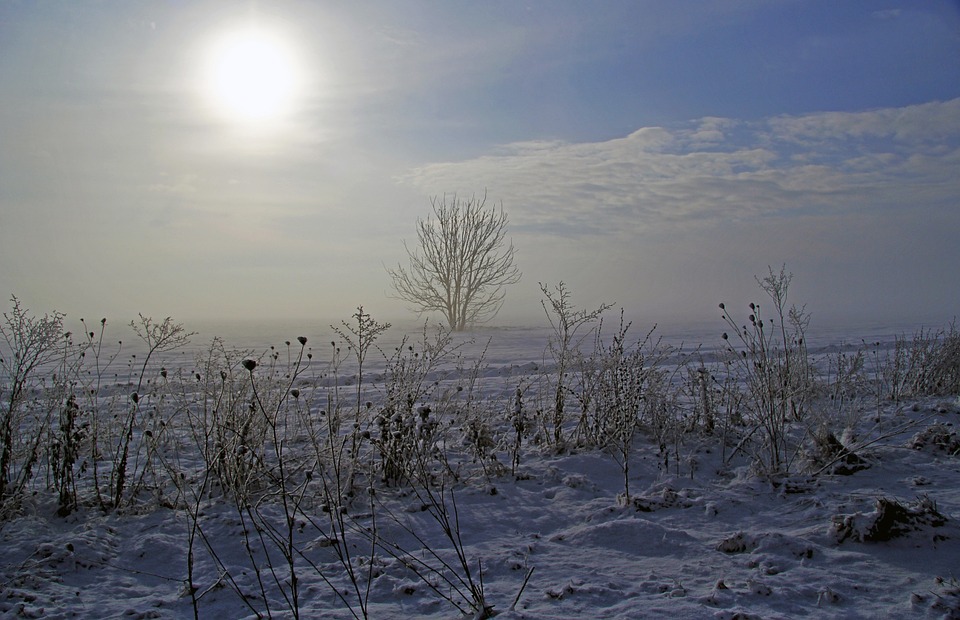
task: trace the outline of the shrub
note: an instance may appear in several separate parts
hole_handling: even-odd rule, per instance
[[[810,318],[803,308],[787,305],[789,287],[793,276],[782,268],[777,274],[770,268],[768,276],[756,280],[773,304],[772,316],[762,315],[760,304],[750,303],[747,324],[738,326],[721,302],[722,317],[734,334],[723,333],[723,339],[727,342],[728,368],[734,372],[745,390],[743,405],[749,417],[748,437],[760,432],[760,449],[754,453],[754,462],[765,476],[789,473],[797,449],[789,444],[789,423],[805,419],[807,400],[813,385],[813,371],[808,358],[804,336]]]
[[[373,439],[380,456],[381,475],[386,483],[395,485],[411,479],[423,460],[437,458],[434,448],[441,430],[439,418],[446,413],[440,401],[435,411],[429,403],[434,401],[444,367],[459,346],[454,344],[451,330],[439,326],[432,336],[425,323],[421,339],[417,345],[411,344],[405,337],[387,362],[383,390],[383,405],[376,417],[377,429]]]
[[[876,376],[878,405],[880,400],[888,399],[898,406],[904,397],[933,395],[938,396],[960,394],[960,333],[953,322],[946,330],[919,329],[910,337],[903,335],[895,337],[894,346],[882,353],[874,351],[874,363]]]
[[[669,350],[652,339],[653,329],[640,341],[632,346],[627,344],[627,336],[631,323],[625,323],[621,312],[620,327],[608,346],[602,339],[602,329],[597,332],[594,352],[582,367],[580,399],[582,410],[580,427],[590,443],[609,451],[620,467],[623,475],[625,504],[630,502],[629,467],[635,435],[641,424],[651,432],[662,453],[666,453],[667,436],[674,430],[672,426],[675,410],[668,395],[670,391],[666,381],[667,371],[659,366]]]
[[[552,400],[551,406],[542,407],[541,412],[547,416],[542,422],[546,430],[546,440],[557,449],[563,449],[563,428],[566,421],[566,399],[571,392],[568,374],[573,370],[576,360],[581,358],[580,346],[593,330],[592,326],[606,310],[613,306],[609,304],[602,304],[593,310],[576,309],[570,298],[570,293],[561,281],[553,291],[541,282],[540,287],[544,297],[541,302],[554,334],[548,344],[548,351],[554,362]],[[586,327],[585,333],[580,331]]]
[[[27,401],[31,390],[42,386],[42,377],[37,376],[42,370],[63,357],[68,341],[64,336],[62,325],[64,315],[56,312],[39,317],[32,315],[21,304],[17,297],[11,296],[12,310],[3,314],[4,321],[0,325],[0,332],[6,345],[0,361],[6,383],[3,401],[4,408],[0,412],[0,504],[4,510],[15,507],[20,495],[30,482],[42,448],[41,440],[45,435],[49,421]]]

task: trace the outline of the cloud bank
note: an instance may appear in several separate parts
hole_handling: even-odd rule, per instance
[[[565,235],[632,235],[653,229],[740,221],[751,218],[831,213],[837,215],[907,207],[951,208],[960,190],[960,178],[955,172],[960,161],[960,99],[899,108],[852,113],[831,113],[776,117],[753,122],[710,117],[671,127],[648,127],[609,141],[579,144],[545,141],[506,144],[495,154],[458,162],[420,166],[402,179],[425,193],[476,192],[480,183],[494,196],[507,198],[513,223],[518,231]]]

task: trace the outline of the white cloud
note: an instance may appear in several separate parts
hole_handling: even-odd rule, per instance
[[[960,137],[960,98],[944,102],[932,102],[899,108],[889,108],[863,112],[834,112],[796,116],[784,116],[770,119],[768,137],[772,140],[793,142],[809,145],[834,142],[847,139],[859,140],[889,138],[900,144],[914,146],[930,143],[938,143],[946,139]]]
[[[872,16],[877,19],[886,20],[891,19],[895,19],[899,17],[901,13],[901,9],[885,9],[883,10],[879,10],[872,13]]]
[[[197,184],[198,176],[194,174],[184,174],[176,177],[164,172],[159,175],[160,180],[154,183],[149,184],[145,187],[147,192],[176,196],[182,196],[194,194],[198,191]]]
[[[828,113],[778,117],[750,123],[710,117],[676,127],[644,127],[622,138],[593,143],[525,142],[502,146],[495,154],[459,162],[437,163],[415,169],[401,180],[428,194],[456,191],[469,193],[487,188],[494,199],[503,199],[517,230],[572,236],[583,234],[631,235],[674,227],[758,216],[784,216],[793,213],[848,213],[866,209],[912,207],[919,201],[935,206],[960,195],[960,181],[955,173],[960,141],[960,104],[959,100],[853,113]]]

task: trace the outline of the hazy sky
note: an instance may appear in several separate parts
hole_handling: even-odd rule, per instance
[[[784,263],[795,273],[793,299],[821,317],[948,320],[960,311],[960,3],[953,1],[836,0],[458,1],[228,2],[172,0],[43,2],[0,0],[0,295],[16,294],[30,309],[127,320],[139,313],[185,319],[212,317],[347,317],[359,303],[380,317],[403,317],[383,267],[405,260],[402,239],[415,240],[415,220],[429,213],[429,197],[446,192],[487,195],[507,210],[524,280],[510,290],[499,323],[540,315],[538,282],[566,281],[581,306],[616,301],[636,316],[712,319],[719,300],[735,306],[758,298],[753,276]],[[220,37],[254,26],[283,44],[296,83],[283,116],[245,121],[212,100],[210,58]]]

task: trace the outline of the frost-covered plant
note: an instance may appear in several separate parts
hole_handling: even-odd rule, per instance
[[[879,424],[884,403],[889,401],[898,408],[904,398],[934,395],[939,396],[960,394],[960,332],[953,321],[946,330],[919,329],[912,336],[896,335],[890,348],[883,347],[881,342],[873,342],[870,346],[870,361],[876,407],[876,419]]]
[[[360,305],[352,316],[354,322],[341,321],[341,327],[331,326],[335,333],[346,343],[347,351],[351,354],[357,365],[356,380],[356,399],[349,451],[351,463],[348,486],[352,486],[362,446],[369,434],[362,429],[370,423],[365,414],[372,408],[365,406],[363,399],[364,365],[371,348],[376,346],[376,341],[390,327],[390,323],[380,323],[374,320],[369,313],[365,312]],[[339,417],[339,410],[335,413]]]
[[[826,370],[812,388],[807,405],[809,416],[806,422],[807,434],[810,438],[812,465],[818,471],[825,463],[834,462],[837,466],[831,469],[835,473],[851,473],[866,466],[858,456],[848,449],[856,441],[855,432],[866,408],[866,397],[870,392],[864,372],[865,364],[865,355],[862,349],[850,353],[840,350],[826,361]]]
[[[641,419],[642,426],[650,432],[658,447],[660,462],[663,471],[667,472],[673,467],[676,474],[680,475],[681,461],[681,448],[690,429],[690,423],[680,402],[680,395],[682,387],[677,384],[677,376],[682,366],[675,366],[670,370],[661,367],[662,361],[672,349],[661,346],[651,348],[646,364],[653,366],[647,374],[644,401],[644,410]]]
[[[896,337],[892,355],[888,354],[882,365],[884,380],[890,392],[890,398],[897,404],[904,396],[960,394],[960,332],[952,322],[947,330],[920,329],[909,340],[906,336]]]
[[[383,392],[383,405],[376,418],[377,430],[374,441],[380,456],[381,476],[389,484],[398,484],[410,478],[419,459],[434,454],[434,446],[440,426],[439,418],[444,412],[439,410],[434,411],[428,404],[434,397],[449,359],[460,346],[454,343],[451,330],[439,326],[432,336],[425,323],[421,342],[415,347],[405,337],[387,362]]]
[[[471,557],[465,543],[457,492],[464,487],[453,467],[447,462],[444,467],[437,468],[430,454],[419,449],[412,464],[411,473],[406,490],[414,496],[419,504],[420,509],[408,514],[422,514],[426,513],[427,517],[414,519],[394,512],[379,494],[375,494],[374,505],[378,523],[397,526],[417,544],[406,543],[398,538],[379,536],[376,541],[378,548],[388,555],[400,561],[437,595],[448,602],[466,617],[481,619],[493,617],[497,613],[487,597],[483,581],[484,568],[480,558]],[[430,526],[438,528],[450,549],[442,548],[429,533]],[[511,609],[516,605],[532,573],[531,567],[520,587]]]
[[[341,327],[331,326],[333,330],[346,344],[349,352],[351,352],[357,364],[356,383],[356,412],[362,412],[362,389],[364,366],[368,353],[382,334],[391,327],[391,323],[380,323],[374,320],[370,314],[364,311],[362,306],[358,306],[357,310],[352,316],[354,322],[341,321]]]
[[[300,593],[298,563],[301,553],[295,539],[298,517],[302,512],[302,505],[316,466],[314,461],[292,451],[290,446],[296,435],[297,421],[287,416],[286,405],[292,397],[292,389],[304,369],[306,338],[302,336],[297,339],[300,346],[296,358],[277,383],[278,389],[267,398],[261,394],[254,379],[256,364],[253,360],[244,360],[243,365],[249,374],[252,403],[268,425],[267,439],[271,449],[268,475],[270,482],[268,493],[281,510],[277,519],[269,505],[259,502],[246,502],[240,513],[245,513],[258,534],[258,540],[266,558],[274,550],[280,552],[285,569],[284,574],[268,560],[267,567],[293,617],[300,618]]]
[[[852,353],[838,352],[835,357],[828,362],[828,367],[825,379],[821,381],[820,396],[828,398],[834,411],[833,417],[843,422],[845,426],[853,426],[858,420],[864,408],[864,396],[866,392],[865,363],[864,350],[860,349]]]
[[[566,419],[566,402],[571,393],[569,373],[573,370],[577,359],[581,356],[580,346],[593,330],[593,325],[607,309],[613,306],[605,303],[593,310],[577,309],[570,298],[570,292],[562,281],[552,290],[540,282],[540,288],[544,298],[541,303],[553,331],[547,349],[554,365],[552,378],[553,384],[552,389],[540,391],[552,395],[552,403],[540,409],[543,416],[541,421],[546,431],[546,439],[556,449],[563,449],[563,429]]]
[[[484,619],[495,616],[494,608],[487,599],[483,581],[483,567],[480,560],[474,561],[468,554],[463,538],[455,488],[444,476],[437,479],[419,477],[410,487],[435,526],[439,528],[443,536],[451,544],[452,556],[429,542],[429,536],[406,518],[391,511],[385,503],[378,501],[377,506],[384,518],[397,525],[420,545],[420,550],[392,541],[379,540],[378,545],[383,552],[401,561],[428,587],[458,610],[465,617]],[[420,476],[428,473],[427,469],[421,469]]]
[[[101,445],[108,442],[113,410],[117,409],[118,399],[116,392],[106,393],[108,372],[119,357],[123,349],[123,341],[117,341],[117,348],[111,352],[105,348],[104,340],[108,323],[106,318],[101,318],[99,332],[93,331],[81,317],[85,338],[80,355],[83,361],[83,367],[80,372],[79,382],[82,387],[79,407],[84,411],[89,423],[89,440],[86,453],[87,458],[81,465],[81,469],[89,468],[92,473],[92,484],[96,502],[101,506],[107,505],[101,481]]]
[[[717,406],[716,401],[718,400],[713,388],[713,378],[702,357],[698,357],[695,365],[689,363],[684,366],[685,376],[684,386],[686,394],[690,401],[693,413],[693,417],[690,423],[690,430],[700,429],[707,434],[712,434],[716,429]]]
[[[582,409],[579,431],[589,443],[609,451],[620,467],[623,477],[625,502],[630,503],[630,461],[635,435],[642,425],[649,430],[660,447],[661,454],[665,454],[667,437],[671,430],[676,409],[670,398],[666,380],[667,371],[659,366],[669,350],[652,339],[652,328],[641,341],[631,345],[626,342],[630,324],[624,320],[621,312],[620,328],[608,344],[603,343],[602,328],[597,331],[594,353],[581,366],[581,389],[578,394]]]
[[[132,472],[129,469],[129,459],[137,421],[141,418],[145,403],[142,392],[151,360],[158,354],[175,350],[187,345],[194,332],[187,332],[182,324],[175,323],[170,316],[159,322],[140,313],[139,320],[130,322],[130,326],[146,347],[147,351],[139,371],[137,383],[133,392],[130,396],[130,403],[124,420],[120,438],[115,450],[110,482],[112,507],[120,507],[123,501],[129,476],[139,474],[136,461]]]
[[[436,403],[437,408],[452,415],[461,431],[461,444],[467,451],[473,463],[479,464],[487,478],[499,476],[506,470],[498,460],[497,453],[507,443],[505,426],[502,411],[509,406],[501,403],[499,398],[485,398],[481,396],[479,388],[482,373],[486,366],[486,347],[468,367],[464,360],[460,357],[452,374],[456,381],[456,386],[441,390]],[[516,429],[516,419],[511,419],[510,424]]]
[[[728,450],[735,442],[736,430],[744,425],[744,402],[746,398],[745,392],[742,388],[736,369],[739,364],[739,359],[734,355],[726,355],[721,358],[710,378],[711,385],[713,389],[713,404],[717,413],[720,433],[721,461],[726,464],[728,460]],[[729,456],[736,454],[737,449],[734,449]]]
[[[62,327],[64,315],[57,312],[38,317],[23,308],[17,296],[11,296],[11,312],[4,312],[0,330],[5,345],[0,352],[0,366],[3,374],[0,386],[3,408],[0,412],[0,505],[6,510],[8,501],[15,500],[30,481],[40,455],[41,439],[45,436],[46,420],[38,419],[31,422],[28,432],[23,432],[29,410],[27,399],[30,392],[42,378],[37,376],[43,369],[61,359],[67,344]]]
[[[512,431],[512,441],[510,446],[511,462],[511,475],[516,476],[518,468],[520,464],[520,458],[523,440],[529,429],[529,422],[524,402],[525,389],[522,383],[516,388],[510,419],[510,424]]]
[[[256,469],[244,463],[225,467],[224,478],[232,492],[230,496],[242,528],[243,546],[259,589],[256,599],[263,607],[258,610],[219,559],[219,553],[204,536],[199,505],[209,481],[209,469],[202,479],[199,488],[183,494],[188,498],[187,514],[191,522],[188,538],[191,556],[197,536],[204,540],[210,554],[227,575],[220,578],[227,580],[256,615],[273,616],[281,607],[294,618],[299,618],[301,609],[301,575],[306,566],[297,536],[318,461],[306,450],[295,447],[301,437],[299,408],[289,404],[299,398],[299,390],[293,387],[307,366],[306,337],[298,337],[299,349],[283,363],[274,347],[263,365],[251,357],[242,359],[237,375],[245,377],[245,397],[251,417],[242,420],[265,431],[260,437],[261,445],[252,451]],[[247,480],[230,479],[230,475],[255,471],[262,484],[255,487]],[[203,446],[207,446],[213,434],[201,428]],[[188,567],[191,590],[195,587],[192,558]],[[226,385],[226,370],[221,370],[221,382]],[[195,613],[198,609],[198,599],[193,597]],[[217,407],[224,394],[220,390]],[[214,448],[215,456],[223,448]]]
[[[899,406],[901,399],[909,393],[911,377],[911,365],[918,358],[913,352],[919,350],[910,346],[910,340],[905,336],[895,336],[892,350],[887,350],[882,357],[878,352],[874,351],[877,380],[876,390],[879,416],[880,401],[885,398],[889,399],[895,406]]]
[[[81,390],[79,379],[85,344],[75,345],[69,331],[65,336],[60,358],[51,375],[41,380],[40,385],[41,389],[31,406],[44,417],[33,419],[29,430],[36,432],[45,431],[46,435],[38,446],[38,455],[47,467],[47,479],[51,487],[58,495],[58,514],[64,516],[73,512],[79,502],[75,475],[83,471],[77,464],[83,452],[83,445],[89,434],[89,415],[78,405],[77,398]]]
[[[953,321],[947,329],[939,332],[938,344],[933,357],[931,367],[925,378],[924,386],[929,394],[940,395],[960,395],[960,332]]]
[[[251,403],[248,374],[242,366],[243,360],[252,358],[252,351],[227,348],[221,338],[214,338],[203,353],[196,359],[195,393],[183,393],[182,407],[187,411],[191,435],[207,470],[225,494],[232,495],[245,495],[252,491],[263,469],[262,447],[265,443],[267,428],[266,422]]]
[[[788,472],[797,452],[788,443],[790,422],[803,420],[814,377],[808,357],[804,336],[810,317],[802,307],[788,306],[788,290],[793,276],[782,268],[777,274],[770,268],[767,276],[756,281],[772,303],[773,309],[770,317],[761,313],[761,305],[751,302],[747,324],[738,326],[721,302],[722,318],[732,330],[732,336],[724,332],[723,339],[727,342],[728,368],[735,373],[745,387],[744,407],[751,426],[745,439],[760,433],[760,449],[754,453],[755,463],[763,474],[774,475]]]
[[[53,484],[58,494],[58,515],[65,516],[69,514],[78,506],[78,497],[75,478],[75,467],[81,452],[82,444],[86,438],[89,430],[89,423],[84,419],[86,416],[77,403],[76,396],[70,393],[60,410],[58,423],[51,434],[49,463],[52,473]]]
[[[370,590],[375,573],[376,542],[378,538],[375,513],[370,509],[372,523],[367,523],[352,514],[358,502],[371,495],[373,480],[365,480],[366,493],[358,493],[358,465],[362,458],[350,451],[353,435],[358,434],[362,446],[367,445],[371,436],[369,429],[365,428],[357,432],[341,433],[338,373],[340,361],[339,348],[333,343],[333,356],[329,364],[334,383],[320,398],[320,407],[314,407],[309,396],[297,389],[291,391],[298,421],[306,433],[307,451],[316,467],[307,474],[306,488],[319,498],[318,510],[302,510],[300,515],[320,536],[324,545],[333,551],[349,584],[346,589],[334,583],[321,567],[311,562],[306,554],[301,554],[302,558],[330,588],[354,618],[367,618]],[[357,544],[364,541],[369,544],[369,555],[364,568]],[[363,405],[367,409],[373,408],[373,403]],[[302,498],[310,499],[311,493]]]
[[[424,453],[432,451],[438,428],[437,418],[431,417],[431,408],[424,405],[416,406],[412,399],[408,399],[404,404],[385,408],[377,417],[378,432],[374,442],[379,452],[382,478],[388,484],[401,484],[409,480],[412,463],[419,458],[423,458]]]
[[[491,422],[491,418],[484,409],[478,409],[467,414],[461,427],[462,443],[468,450],[474,462],[480,465],[486,477],[494,477],[499,475],[504,471],[498,460],[496,452],[500,443],[497,430]]]

